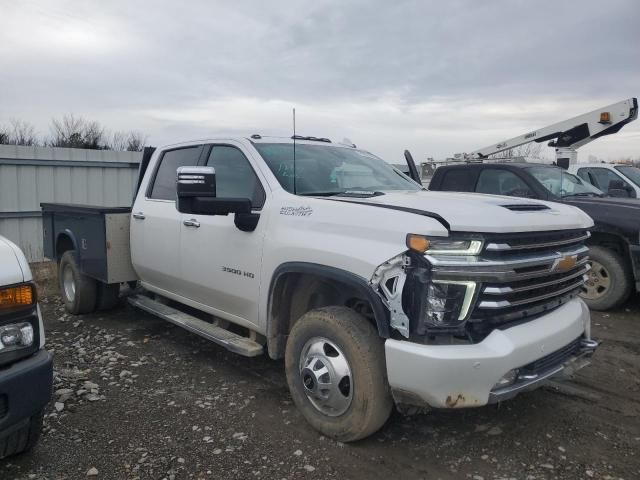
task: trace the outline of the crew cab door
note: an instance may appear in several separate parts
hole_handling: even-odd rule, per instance
[[[158,159],[146,173],[147,180],[143,181],[133,206],[130,232],[132,260],[133,266],[143,282],[155,287],[174,293],[180,293],[181,281],[179,264],[181,215],[176,208],[176,169],[181,166],[196,166],[203,149],[203,145],[197,145],[163,151]]]
[[[252,211],[261,215],[254,231],[241,231],[235,224],[233,214],[225,215],[181,214],[180,237],[181,241],[180,266],[182,281],[190,299],[207,307],[209,311],[224,318],[241,323],[257,324],[260,287],[260,274],[264,235],[267,221],[265,214],[267,200],[263,183],[238,143],[231,142],[223,144],[216,144],[205,147],[203,166],[214,167],[216,180],[216,196],[220,198],[248,198],[252,200]]]

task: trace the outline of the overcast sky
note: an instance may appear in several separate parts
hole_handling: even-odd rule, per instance
[[[106,1],[0,0],[0,125],[15,117],[33,122],[42,136],[48,134],[50,117],[70,113],[99,121],[112,130],[137,129],[147,134],[154,145],[226,133],[291,135],[291,108],[296,106],[299,134],[349,139],[395,163],[401,160],[403,149],[410,148],[417,161],[471,150],[640,94],[640,2],[636,0],[540,1],[328,1],[204,1],[112,0]],[[595,141],[579,151],[584,162],[590,154],[609,160],[621,156],[640,157],[640,120],[615,135]]]

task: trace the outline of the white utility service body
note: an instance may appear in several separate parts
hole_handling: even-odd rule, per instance
[[[272,358],[285,357],[290,388],[298,406],[315,428],[337,438],[352,440],[371,434],[387,419],[384,413],[361,430],[334,422],[342,417],[347,424],[359,400],[358,359],[351,356],[348,342],[325,326],[338,319],[346,306],[368,320],[377,337],[366,341],[380,344],[379,359],[383,370],[374,375],[383,385],[380,396],[393,395],[396,404],[441,408],[479,406],[509,398],[564,370],[583,365],[578,359],[591,354],[597,345],[591,340],[589,311],[576,295],[587,268],[587,250],[583,243],[593,222],[584,212],[563,204],[495,196],[427,191],[369,152],[319,139],[254,137],[248,138],[218,138],[157,148],[150,160],[131,210],[131,262],[145,291],[214,316],[216,326],[234,324],[247,328],[250,340],[261,344]],[[224,197],[251,196],[251,209],[235,214],[206,214],[206,208],[191,203],[192,194],[179,189],[212,181],[217,193],[193,201],[224,203]],[[152,307],[148,298],[132,299],[133,304],[180,324],[182,316],[167,307]],[[177,194],[162,186],[164,160],[178,173]],[[429,246],[422,252],[410,247],[409,236]],[[305,323],[316,334],[303,341]],[[531,311],[518,307],[528,302],[527,290],[531,290]],[[545,358],[544,370],[534,371],[536,361]],[[320,191],[327,188],[343,187],[341,193]],[[194,322],[183,325],[198,334]],[[248,184],[252,192],[241,196]],[[300,348],[299,357],[288,352]]]

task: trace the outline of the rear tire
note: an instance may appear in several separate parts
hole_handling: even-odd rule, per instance
[[[384,344],[377,331],[366,318],[346,307],[327,307],[307,312],[293,326],[287,342],[285,361],[287,380],[293,400],[307,421],[317,430],[327,436],[343,442],[355,441],[371,435],[383,426],[392,411],[393,403],[386,375]]]
[[[97,286],[95,280],[81,273],[75,259],[75,250],[68,250],[62,256],[59,264],[58,273],[58,278],[59,286],[65,305],[66,310],[70,313],[75,315],[89,313],[94,311],[96,306],[97,292]]]
[[[105,311],[114,309],[119,303],[120,283],[110,284],[99,282],[97,286],[97,298],[96,309]]]
[[[31,450],[35,445],[39,439],[41,433],[43,422],[43,417],[44,411],[40,411],[29,419],[29,423],[23,427],[4,438],[0,440],[0,459],[25,452]]]
[[[620,255],[610,249],[599,246],[589,246],[589,256],[592,267],[588,274],[588,279],[584,286],[581,296],[587,305],[592,309],[598,311],[605,311],[620,305],[630,296],[632,284],[631,277],[625,262]]]

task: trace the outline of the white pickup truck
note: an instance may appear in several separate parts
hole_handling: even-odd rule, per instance
[[[51,398],[53,369],[51,356],[44,348],[45,341],[43,324],[37,301],[36,291],[29,266],[23,253],[16,245],[0,235],[0,458],[24,452],[33,447],[39,439],[42,426],[44,408]]]
[[[583,366],[598,344],[590,338],[590,311],[577,296],[589,267],[585,241],[593,221],[579,209],[556,203],[487,195],[430,192],[373,154],[355,147],[313,137],[278,138],[256,135],[246,138],[221,138],[170,145],[144,156],[133,208],[106,209],[75,205],[43,204],[46,256],[59,261],[59,279],[68,310],[74,314],[114,306],[120,283],[138,281],[140,286],[129,298],[130,303],[246,356],[266,353],[273,359],[284,358],[291,395],[306,419],[323,434],[348,442],[370,435],[386,422],[393,405],[444,408],[474,407],[498,402],[539,385],[551,376]]]

